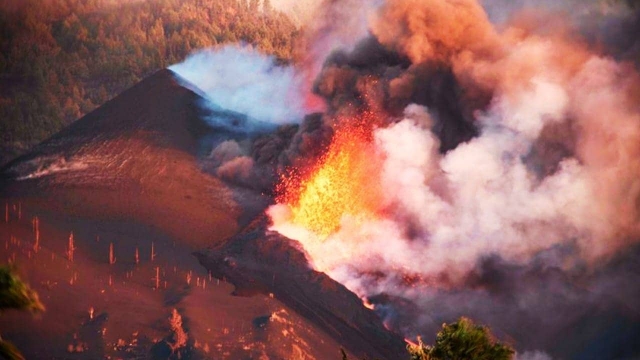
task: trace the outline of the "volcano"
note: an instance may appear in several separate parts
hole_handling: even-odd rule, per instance
[[[261,214],[272,201],[268,195],[226,182],[204,170],[202,162],[216,145],[230,138],[240,141],[258,136],[238,130],[252,118],[217,106],[202,106],[206,101],[195,88],[169,70],[162,69],[0,169],[0,199],[6,215],[0,227],[3,260],[16,263],[23,278],[39,293],[48,310],[41,317],[12,313],[0,317],[2,336],[23,350],[27,358],[59,358],[74,354],[80,358],[215,358],[337,358],[342,347],[352,356],[391,359],[402,357],[406,349],[401,337],[387,330],[379,317],[354,294],[324,274],[311,270],[302,251],[291,241],[275,233],[265,232],[267,218]],[[189,340],[181,348],[172,348],[172,329],[168,320],[174,308],[180,315]],[[215,117],[219,126],[205,120]]]

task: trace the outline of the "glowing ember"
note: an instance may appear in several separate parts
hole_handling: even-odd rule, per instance
[[[372,310],[376,309],[375,308],[375,305],[369,302],[368,299],[364,298],[362,300],[364,306],[369,309]]]
[[[380,207],[380,188],[378,178],[379,160],[374,151],[372,143],[372,127],[371,114],[365,114],[353,124],[340,127],[336,132],[326,152],[307,176],[301,176],[298,180],[294,177],[283,177],[278,187],[278,202],[289,205],[292,214],[291,221],[316,234],[321,238],[325,238],[338,229],[345,214],[355,221],[362,221],[376,215]]]

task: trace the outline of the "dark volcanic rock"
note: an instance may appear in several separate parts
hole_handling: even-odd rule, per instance
[[[406,357],[406,349],[402,337],[387,330],[378,316],[371,310],[364,307],[361,300],[349,290],[325,274],[310,269],[305,255],[296,242],[277,233],[266,230],[270,221],[264,215],[259,217],[243,231],[224,242],[224,245],[200,251],[195,254],[201,263],[217,278],[221,278],[234,284],[238,294],[245,294],[253,292],[271,293],[280,301],[314,323],[344,346],[348,350],[359,356],[378,359],[398,359]]]

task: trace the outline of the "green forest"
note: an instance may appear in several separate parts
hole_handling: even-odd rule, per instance
[[[284,61],[291,59],[295,40],[299,31],[287,16],[272,9],[268,0],[142,0],[134,1],[112,0],[0,0],[0,164],[54,133],[157,70],[181,61],[192,51],[218,44],[241,42],[251,44]]]

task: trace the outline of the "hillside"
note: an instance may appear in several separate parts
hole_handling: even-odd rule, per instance
[[[192,51],[218,44],[242,42],[255,45],[263,51],[284,60],[291,59],[293,43],[299,31],[285,15],[258,1],[146,0],[133,2],[105,0],[79,0],[15,1],[0,1],[0,119],[0,165],[82,116],[155,71],[182,60]]]
[[[324,274],[310,271],[302,254],[287,239],[273,238],[267,246],[251,246],[252,227],[241,231],[271,201],[264,195],[226,183],[200,170],[200,146],[216,136],[227,137],[223,130],[207,127],[202,119],[202,97],[181,85],[186,82],[168,70],[160,70],[0,169],[0,203],[6,205],[5,221],[0,223],[0,233],[7,237],[1,260],[16,262],[24,278],[39,292],[48,310],[40,318],[32,319],[29,314],[12,313],[0,318],[1,336],[22,348],[27,358],[74,357],[93,359],[107,357],[173,359],[164,340],[170,339],[169,315],[174,307],[181,314],[189,340],[180,353],[181,359],[220,358],[292,358],[321,359],[338,358],[342,346],[352,355],[394,359],[405,350],[402,338],[386,330],[374,312],[364,307],[359,298]],[[211,261],[202,257],[208,247],[228,250],[245,249],[243,254],[230,254],[244,261],[231,275],[201,267],[199,261],[211,267]],[[250,262],[247,253],[269,261]],[[72,236],[75,256],[68,255]],[[37,217],[38,242],[34,225]]]

